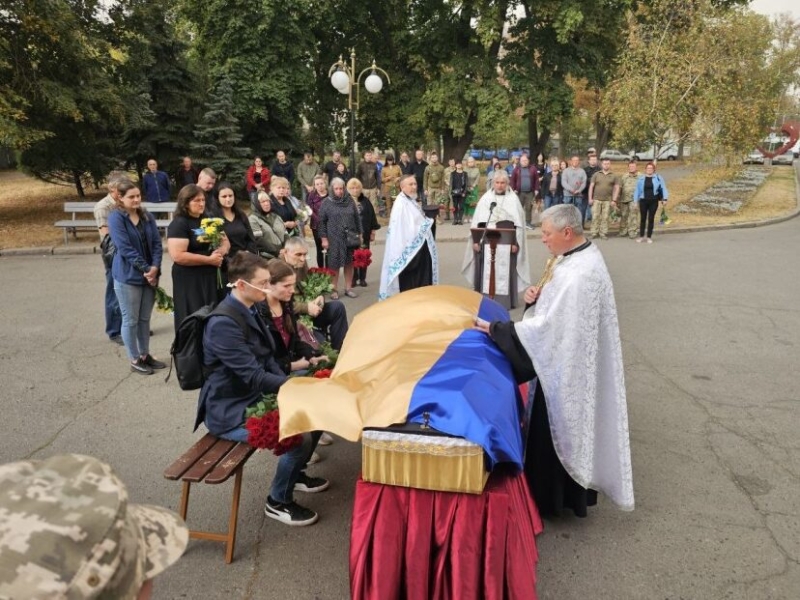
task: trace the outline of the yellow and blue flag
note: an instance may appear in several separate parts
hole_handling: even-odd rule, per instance
[[[474,291],[452,286],[429,286],[399,294],[372,306],[358,315],[351,326],[330,379],[293,378],[282,387],[278,396],[282,437],[317,430],[329,431],[352,441],[360,439],[363,428],[378,428],[406,422],[423,423],[426,417],[431,427],[446,434],[462,437],[483,447],[491,469],[496,463],[507,462],[522,468],[523,456],[519,392],[508,361],[489,336],[473,328],[475,316],[490,321],[507,321],[511,318],[503,307]]]

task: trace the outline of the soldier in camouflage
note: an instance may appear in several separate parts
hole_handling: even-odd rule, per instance
[[[152,579],[176,561],[185,550],[189,535],[186,526],[175,513],[159,507],[129,504],[125,486],[107,465],[91,457],[78,455],[63,455],[41,460],[28,460],[0,466],[0,599],[67,599],[102,598],[126,600],[148,599],[152,589]]]
[[[444,208],[447,199],[446,196],[445,179],[444,175],[445,167],[440,163],[436,152],[432,152],[429,157],[430,161],[424,172],[423,185],[427,200],[427,204],[432,205],[439,204],[441,213]],[[447,204],[449,208],[449,200]],[[442,222],[440,217],[439,222]]]
[[[637,237],[639,228],[639,220],[640,212],[637,205],[633,200],[636,187],[639,175],[637,169],[637,165],[636,161],[631,160],[628,165],[628,172],[620,178],[621,188],[619,209],[620,215],[620,221],[619,238],[628,236],[631,240]]]

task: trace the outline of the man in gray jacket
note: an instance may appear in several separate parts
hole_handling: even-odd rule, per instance
[[[563,172],[561,176],[561,180],[564,192],[563,204],[573,204],[580,210],[582,215],[585,215],[584,198],[582,194],[587,184],[587,178],[585,170],[580,167],[580,158],[578,154],[573,154],[570,160],[570,164]]]

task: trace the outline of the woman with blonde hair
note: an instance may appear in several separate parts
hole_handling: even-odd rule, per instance
[[[270,199],[272,211],[283,220],[288,235],[293,236],[300,233],[299,223],[297,219],[297,213],[291,199],[290,191],[291,187],[288,179],[278,176],[272,176],[270,186]]]

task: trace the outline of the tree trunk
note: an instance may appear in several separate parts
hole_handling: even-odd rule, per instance
[[[540,152],[544,155],[546,146],[549,141],[551,134],[549,127],[543,127],[540,134],[538,130],[538,120],[535,114],[530,114],[527,116],[528,122],[528,137],[531,159],[534,160]],[[548,159],[545,155],[545,161]]]
[[[79,199],[80,198],[83,199],[85,198],[85,192],[82,184],[81,177],[82,173],[77,170],[72,170],[73,179]]]
[[[472,114],[467,122],[467,126],[463,135],[459,137],[455,137],[452,129],[447,129],[442,133],[443,147],[443,151],[441,155],[441,162],[446,164],[451,157],[458,161],[462,160],[470,146],[474,137],[472,129],[475,120]]]

